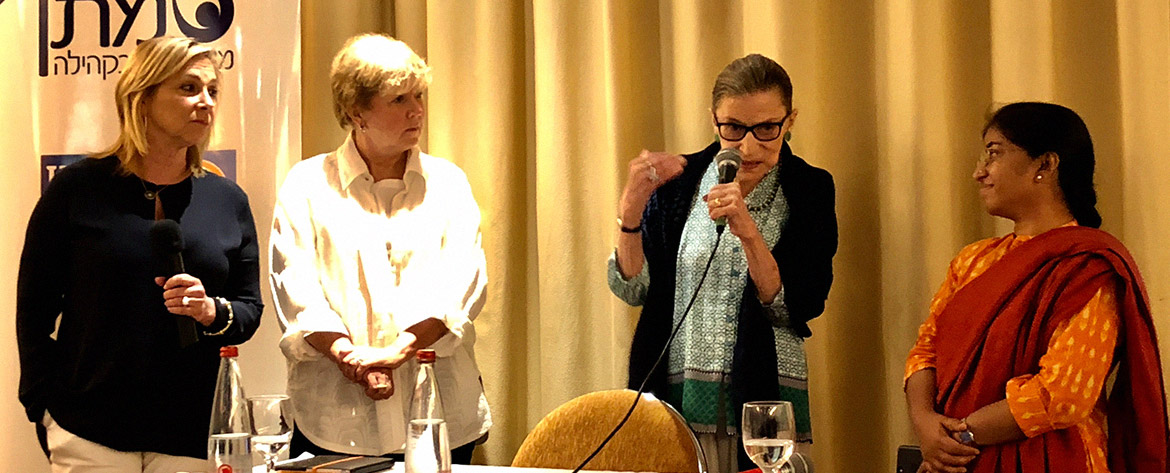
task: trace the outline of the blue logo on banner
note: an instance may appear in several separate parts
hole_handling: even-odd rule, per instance
[[[236,150],[208,150],[203,153],[203,166],[206,171],[222,176],[236,183]],[[59,170],[86,158],[86,155],[78,154],[63,154],[59,155],[41,155],[41,192],[43,193],[50,181]]]
[[[123,19],[115,35],[111,39],[111,0],[39,0],[39,77],[49,76],[50,48],[57,50],[69,47],[73,42],[77,22],[76,3],[95,4],[97,9],[98,44],[103,48],[119,48],[123,46],[131,29],[136,23],[144,5],[149,0],[118,0],[114,2],[123,15]],[[195,24],[190,23],[179,8],[178,0],[171,0],[170,5],[181,33],[202,42],[211,42],[225,35],[234,20],[234,0],[210,0],[199,3],[194,12]],[[84,66],[87,75],[95,72],[101,74],[104,80],[109,74],[120,72],[122,66],[128,58],[127,54],[74,55],[72,50],[67,50],[65,56],[53,56],[53,75],[77,75]],[[155,12],[154,18],[155,30],[153,37],[167,35],[168,4],[166,0],[154,0]],[[50,42],[49,35],[50,14],[50,3],[64,3],[61,23],[63,30],[60,38]],[[234,62],[234,53],[229,50],[223,52],[224,69],[230,69]],[[143,21],[152,21],[147,16]]]
[[[199,26],[194,26],[187,22],[178,8],[177,0],[171,0],[175,13],[175,17],[181,32],[185,35],[201,42],[211,42],[223,36],[230,27],[234,17],[234,5],[231,0],[221,0],[221,5],[216,5],[210,2],[203,3],[198,6],[195,13],[195,19]]]
[[[43,193],[47,187],[50,180],[55,176],[56,172],[63,168],[80,160],[85,158],[85,155],[75,154],[67,155],[42,155],[41,160],[41,192]]]

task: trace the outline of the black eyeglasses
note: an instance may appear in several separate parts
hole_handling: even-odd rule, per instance
[[[739,141],[746,137],[747,133],[750,131],[757,141],[765,142],[774,140],[780,137],[783,125],[792,113],[790,110],[779,122],[763,122],[748,126],[736,123],[728,122],[716,122],[718,133],[721,138],[728,141]]]

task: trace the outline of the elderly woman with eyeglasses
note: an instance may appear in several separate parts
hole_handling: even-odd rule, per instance
[[[713,126],[720,139],[698,153],[683,156],[647,151],[632,160],[618,210],[620,232],[617,248],[609,263],[610,289],[627,304],[643,307],[631,348],[628,385],[634,390],[648,377],[647,390],[675,405],[699,435],[712,471],[732,472],[752,464],[743,451],[737,427],[744,402],[780,399],[794,404],[799,452],[811,443],[807,366],[802,340],[811,335],[807,322],[822,314],[832,278],[832,259],[838,245],[832,176],[793,154],[786,140],[798,114],[792,107],[792,83],[786,71],[772,59],[755,54],[732,61],[717,77],[712,92]],[[720,184],[714,156],[723,148],[734,148],[742,154],[742,165],[733,182]],[[685,314],[686,318],[663,363],[651,371],[671,332]],[[717,221],[726,223],[727,235],[717,236]]]

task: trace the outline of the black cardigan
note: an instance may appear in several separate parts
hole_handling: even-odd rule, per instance
[[[772,253],[777,262],[783,283],[791,330],[803,337],[811,336],[807,322],[823,312],[832,279],[832,259],[837,249],[837,226],[834,207],[834,187],[831,175],[827,171],[812,166],[792,153],[786,142],[781,150],[779,183],[790,210],[789,218]],[[652,196],[643,215],[643,249],[648,266],[650,285],[631,347],[628,386],[637,389],[666,343],[673,325],[673,319],[677,256],[684,225],[702,176],[720,148],[716,141],[701,152],[685,156],[687,163],[682,174],[659,188]],[[757,296],[755,285],[748,281],[742,299],[736,345],[734,349],[730,389],[736,413],[745,401],[778,400],[779,392],[775,346],[772,324]],[[667,370],[664,362],[650,377],[646,389],[663,400],[668,394]]]
[[[144,185],[137,177],[120,175],[118,158],[85,159],[60,171],[49,184],[30,217],[20,267],[17,293],[16,324],[21,373],[19,397],[31,422],[41,422],[46,408],[62,428],[83,438],[120,451],[140,451],[205,458],[208,427],[219,361],[219,346],[243,344],[257,330],[263,306],[259,288],[259,253],[255,227],[246,195],[235,183],[218,176],[192,177],[158,191],[166,216],[179,222],[186,247],[182,253],[186,271],[201,280],[209,295],[224,297],[232,302],[234,321],[228,326],[226,308],[217,306],[217,318],[194,345],[180,349],[175,319],[165,308],[162,288],[156,285],[148,234],[154,221],[154,201],[144,199]],[[60,318],[56,339],[49,337]],[[224,334],[206,336],[227,326]]]

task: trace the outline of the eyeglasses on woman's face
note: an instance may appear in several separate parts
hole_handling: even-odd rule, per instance
[[[977,172],[986,169],[1006,155],[1017,152],[1027,154],[1025,150],[1016,146],[1008,144],[1002,144],[997,142],[993,142],[986,145],[977,159],[975,168]]]
[[[716,124],[719,136],[724,140],[729,141],[739,141],[745,138],[749,132],[754,136],[757,141],[764,142],[772,141],[780,137],[783,129],[783,125],[792,113],[790,110],[781,120],[774,122],[763,122],[752,125],[747,125],[731,122],[718,122],[716,118]]]

